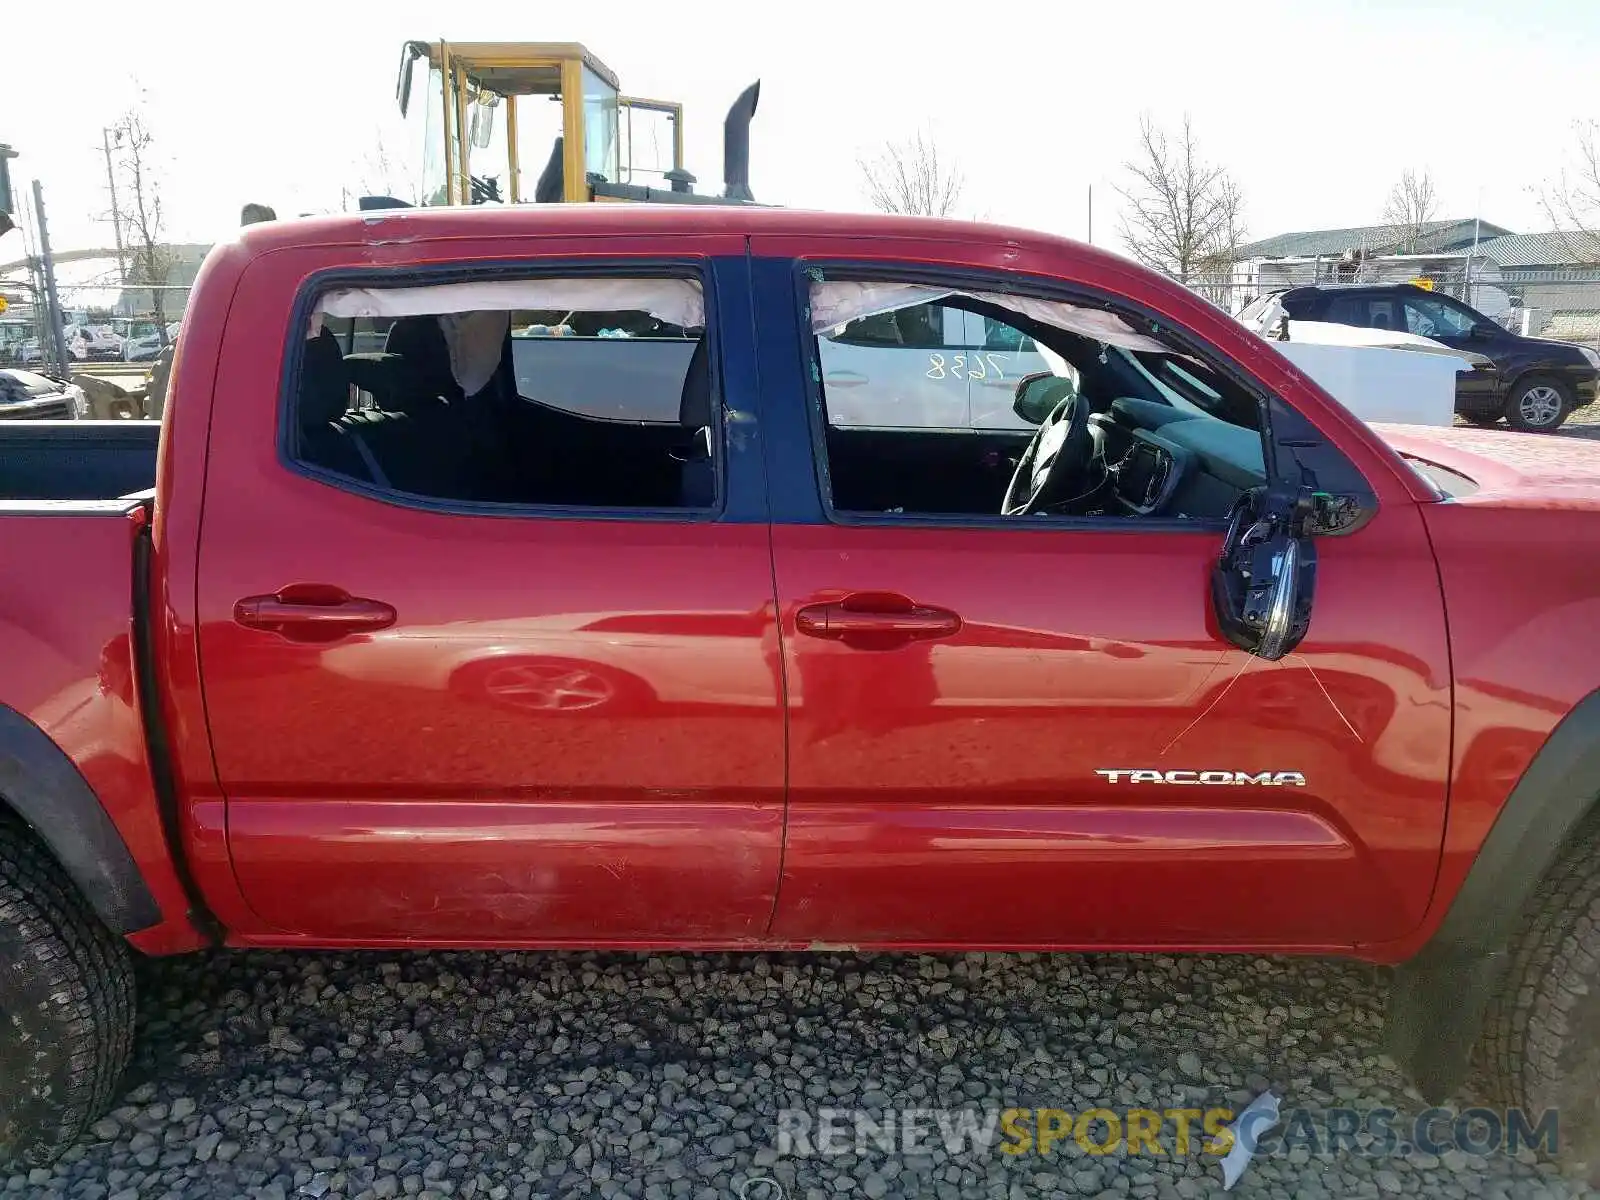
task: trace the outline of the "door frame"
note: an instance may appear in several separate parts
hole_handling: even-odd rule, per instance
[[[1374,516],[1382,499],[1401,500],[1418,482],[1365,470],[1320,429],[1230,354],[1135,300],[1105,288],[1054,277],[921,261],[827,255],[769,258],[760,256],[761,242],[784,239],[753,239],[752,280],[762,338],[763,394],[792,396],[787,404],[774,404],[772,416],[784,433],[772,439],[767,464],[775,522],[952,526],[1016,529],[1015,519],[995,516],[849,513],[833,509],[827,462],[823,384],[816,370],[808,321],[811,282],[826,278],[907,283],[1001,292],[1017,292],[1112,312],[1138,327],[1153,328],[1252,396],[1258,405],[1268,482],[1298,491],[1306,468],[1318,477],[1320,490],[1348,499],[1355,516],[1341,528],[1318,530],[1318,536],[1339,536],[1355,532]],[[1028,528],[1126,530],[1129,522],[1119,517],[1050,516],[1030,521]],[[1226,522],[1144,518],[1135,524],[1145,531],[1187,532],[1199,527],[1225,530]],[[782,457],[798,458],[803,448],[811,460],[805,473]],[[811,503],[799,481],[811,473]],[[780,369],[783,356],[792,364],[788,372]],[[792,373],[787,387],[777,382]]]

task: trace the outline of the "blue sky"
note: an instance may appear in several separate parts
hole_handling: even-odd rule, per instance
[[[1251,234],[1377,221],[1388,189],[1406,167],[1432,170],[1444,215],[1481,215],[1517,229],[1547,228],[1537,197],[1571,159],[1575,122],[1600,117],[1600,3],[1582,0],[1276,0],[1150,0],[822,5],[729,3],[448,4],[275,0],[250,17],[242,4],[9,4],[1,20],[0,136],[26,156],[12,165],[19,181],[46,180],[57,244],[81,245],[109,240],[100,133],[143,83],[165,157],[173,236],[204,241],[227,235],[244,200],[271,202],[282,212],[337,209],[380,135],[396,158],[405,154],[391,93],[404,38],[581,40],[620,75],[624,91],[685,102],[689,164],[707,188],[720,180],[721,116],[739,89],[759,75],[764,91],[752,138],[753,189],[762,201],[817,208],[862,208],[856,160],[885,140],[926,128],[963,166],[968,210],[992,219],[1083,237],[1086,190],[1095,187],[1095,241],[1115,242],[1116,184],[1144,111],[1171,125],[1190,113],[1206,155],[1228,166],[1243,185]]]

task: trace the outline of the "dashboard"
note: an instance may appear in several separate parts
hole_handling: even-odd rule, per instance
[[[1265,467],[1260,435],[1255,431],[1235,426],[1206,415],[1148,401],[1119,397],[1107,412],[1091,417],[1111,476],[1117,505],[1132,515],[1177,518],[1225,520],[1239,494],[1265,482]]]

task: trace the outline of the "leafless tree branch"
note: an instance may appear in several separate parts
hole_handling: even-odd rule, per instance
[[[1429,171],[1425,170],[1420,175],[1408,168],[1390,191],[1381,217],[1387,231],[1386,236],[1395,253],[1412,254],[1420,252],[1423,238],[1429,224],[1437,219],[1438,207],[1435,186]]]
[[[360,164],[361,171],[356,191],[345,188],[343,197],[345,209],[353,208],[361,195],[380,195],[391,196],[419,206],[424,202],[423,187],[417,174],[405,162],[403,157],[394,153],[391,147],[391,139],[381,127],[374,130],[373,139]]]
[[[1600,263],[1600,127],[1594,120],[1578,124],[1577,143],[1571,164],[1564,168],[1557,184],[1544,190],[1541,195],[1541,205],[1568,253],[1577,263]]]
[[[958,166],[941,157],[937,143],[931,137],[919,132],[907,140],[886,143],[877,156],[858,160],[864,194],[873,207],[881,212],[946,217],[954,214],[960,202],[964,186],[964,178]]]
[[[1126,203],[1120,224],[1120,233],[1130,253],[1142,264],[1186,284],[1227,275],[1246,236],[1242,189],[1224,167],[1206,162],[1199,150],[1189,117],[1185,116],[1176,142],[1147,115],[1141,117],[1139,150],[1124,167],[1128,182],[1116,188]]]
[[[123,241],[132,254],[127,283],[150,288],[151,305],[162,346],[167,342],[164,289],[175,261],[171,247],[165,240],[164,211],[156,141],[141,109],[134,107],[125,112],[111,127],[118,191],[125,201],[120,207]]]

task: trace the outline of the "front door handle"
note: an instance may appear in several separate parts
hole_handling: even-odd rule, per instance
[[[342,589],[328,585],[299,584],[286,587],[273,594],[248,597],[237,601],[232,618],[240,626],[274,632],[291,641],[320,642],[332,641],[356,633],[377,631],[395,623],[397,614],[393,606],[380,601],[354,597]]]
[[[800,634],[833,640],[878,639],[900,641],[944,638],[958,633],[962,623],[958,614],[945,609],[915,604],[905,597],[890,593],[862,593],[848,596],[839,601],[806,605],[796,612],[796,628]]]

